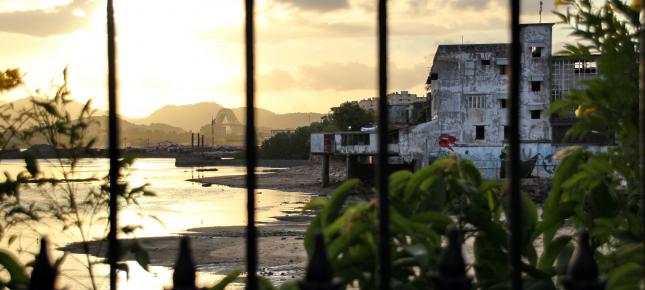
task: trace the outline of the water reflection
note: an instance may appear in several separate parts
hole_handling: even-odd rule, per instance
[[[245,225],[246,221],[246,190],[215,185],[208,188],[185,180],[198,177],[237,175],[245,173],[245,167],[218,167],[218,171],[197,172],[194,168],[175,168],[173,159],[140,159],[135,162],[126,178],[133,188],[148,183],[157,196],[151,197],[146,196],[139,198],[139,206],[133,205],[120,209],[119,216],[120,224],[142,224],[144,228],[134,233],[138,237],[163,236],[180,234],[190,228],[220,226]],[[19,233],[19,238],[10,248],[17,250],[35,251],[37,247],[37,238],[39,234],[49,237],[53,245],[58,247],[80,240],[77,231],[69,230],[61,234],[61,226],[52,221],[43,221],[37,224],[12,228],[11,233]],[[303,202],[308,200],[307,196],[300,193],[286,192],[271,190],[260,190],[262,194],[257,195],[257,220],[262,223],[275,221],[272,217],[281,215],[281,211],[294,210]],[[127,280],[124,272],[120,289],[158,289],[170,284],[171,274],[166,267],[152,267],[151,272],[147,273],[135,263],[130,262],[130,280]],[[65,260],[61,286],[67,286],[71,289],[78,289],[80,285],[89,286],[83,255],[71,254]],[[107,174],[109,166],[107,159],[84,159],[79,162],[74,178],[99,178]],[[23,162],[19,160],[2,160],[2,171],[8,171],[14,176],[24,170]],[[41,171],[60,177],[60,164],[53,160],[41,161]],[[37,201],[43,199],[43,193],[46,189],[32,187],[21,192],[24,199]],[[87,192],[90,188],[100,186],[100,181],[73,183],[73,189],[79,192]],[[100,265],[95,268],[99,277],[99,288],[107,288],[107,266]],[[218,275],[199,273],[199,279],[209,284],[218,279]],[[97,238],[104,234],[105,227],[91,229],[92,237]],[[54,250],[53,257],[59,257],[64,253]],[[27,262],[29,255],[22,254],[23,260]]]

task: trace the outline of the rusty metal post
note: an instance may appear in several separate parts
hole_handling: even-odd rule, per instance
[[[330,161],[330,157],[328,154],[324,154],[323,156],[322,154],[321,177],[322,187],[324,188],[328,186],[329,185],[329,181]]]
[[[438,275],[434,275],[433,279],[437,290],[471,290],[471,280],[466,274],[466,268],[462,250],[462,246],[459,235],[459,231],[453,227],[448,229],[448,244],[444,249],[439,262],[439,270]]]
[[[35,262],[31,276],[29,287],[28,290],[54,290],[56,280],[58,272],[51,263],[50,260],[48,248],[48,241],[45,239],[41,239],[40,250]]]
[[[190,247],[189,240],[187,237],[182,237],[180,244],[179,254],[176,262],[174,266],[173,279],[173,290],[193,290],[197,289],[195,284],[196,274],[195,275],[196,269],[195,263],[193,259]]]
[[[597,263],[593,255],[593,251],[590,246],[589,238],[589,234],[587,231],[583,231],[579,236],[575,253],[570,262],[569,268],[567,276],[563,278],[563,284],[567,290],[603,290],[605,285],[604,280],[599,278]]]
[[[340,290],[343,285],[333,282],[333,271],[325,250],[324,239],[322,233],[318,232],[315,237],[315,243],[313,253],[306,270],[306,276],[305,280],[298,283],[300,290]]]

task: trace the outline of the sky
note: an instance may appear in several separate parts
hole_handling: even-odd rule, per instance
[[[120,112],[129,117],[143,117],[164,106],[208,102],[216,102],[227,107],[244,107],[244,87],[243,0],[114,0],[116,14]],[[329,108],[343,102],[377,96],[376,0],[257,0],[256,15],[257,106],[279,113],[298,112],[328,112]],[[0,97],[9,100],[25,97],[36,92],[46,92],[61,81],[63,68],[68,67],[70,88],[75,99],[82,101],[93,98],[94,107],[106,109],[106,79],[105,0],[0,0],[0,69],[19,67],[25,75],[26,87]],[[390,0],[389,5],[389,92],[406,90],[420,95],[424,95],[424,83],[438,44],[477,43],[509,42],[508,0]],[[538,22],[539,0],[522,0],[522,23]],[[555,22],[553,0],[544,0],[542,22]],[[556,26],[554,33],[554,49],[558,50],[567,39],[568,30]]]

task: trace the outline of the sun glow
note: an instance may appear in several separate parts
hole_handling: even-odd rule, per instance
[[[119,63],[118,70],[120,83],[121,113],[130,116],[144,116],[162,105],[192,103],[205,99],[230,106],[240,106],[241,99],[228,96],[221,96],[221,87],[230,86],[231,80],[241,79],[242,57],[243,50],[239,48],[242,37],[243,7],[241,3],[229,1],[191,1],[187,2],[141,0],[137,1],[115,1],[115,14],[117,26],[117,50]],[[92,20],[96,29],[103,29],[105,12],[97,9]],[[238,35],[231,33],[238,31]]]

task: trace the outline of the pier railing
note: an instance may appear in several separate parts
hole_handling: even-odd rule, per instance
[[[511,289],[522,290],[521,230],[520,173],[519,121],[520,117],[520,58],[521,54],[520,33],[520,0],[510,0],[511,64],[509,95],[510,154],[508,165],[508,176],[510,203],[510,223],[511,227],[509,260],[512,270]],[[255,59],[254,0],[245,0],[246,90],[246,141],[247,195],[246,288],[252,290],[260,289],[257,273],[257,234],[255,220],[256,161],[255,92]],[[110,289],[117,290],[117,264],[119,249],[117,238],[117,202],[120,152],[117,104],[118,98],[114,13],[113,0],[107,0],[107,34],[108,54],[109,146],[111,190],[109,220],[110,224],[108,261],[110,266]],[[379,255],[379,290],[391,289],[388,183],[387,134],[379,133],[378,143],[377,176],[379,215],[378,243]],[[471,280],[468,276],[461,252],[461,243],[457,241],[457,234],[452,232],[439,264],[435,284],[442,290],[471,289]],[[570,267],[569,277],[564,281],[565,289],[602,289],[603,285],[598,276],[597,266],[590,249],[588,234],[583,232],[578,239],[578,253]],[[379,131],[387,128],[388,121],[386,93],[388,86],[388,59],[387,0],[378,0],[378,58],[379,96],[378,125]],[[314,253],[308,267],[306,276],[299,284],[300,289],[340,289],[340,285],[334,285],[332,281],[333,274],[325,253],[322,236],[318,236]],[[174,289],[197,289],[195,282],[195,268],[187,238],[183,239],[173,277]],[[40,254],[34,265],[29,289],[53,289],[57,274],[48,257],[47,243],[43,241]],[[645,128],[645,101],[641,87],[640,107],[641,128]],[[640,141],[641,153],[645,148],[645,142]],[[641,154],[641,164],[645,164],[645,154]],[[645,182],[641,182],[641,192],[645,192]],[[641,49],[641,68],[645,64]],[[645,36],[641,33],[641,46]]]

